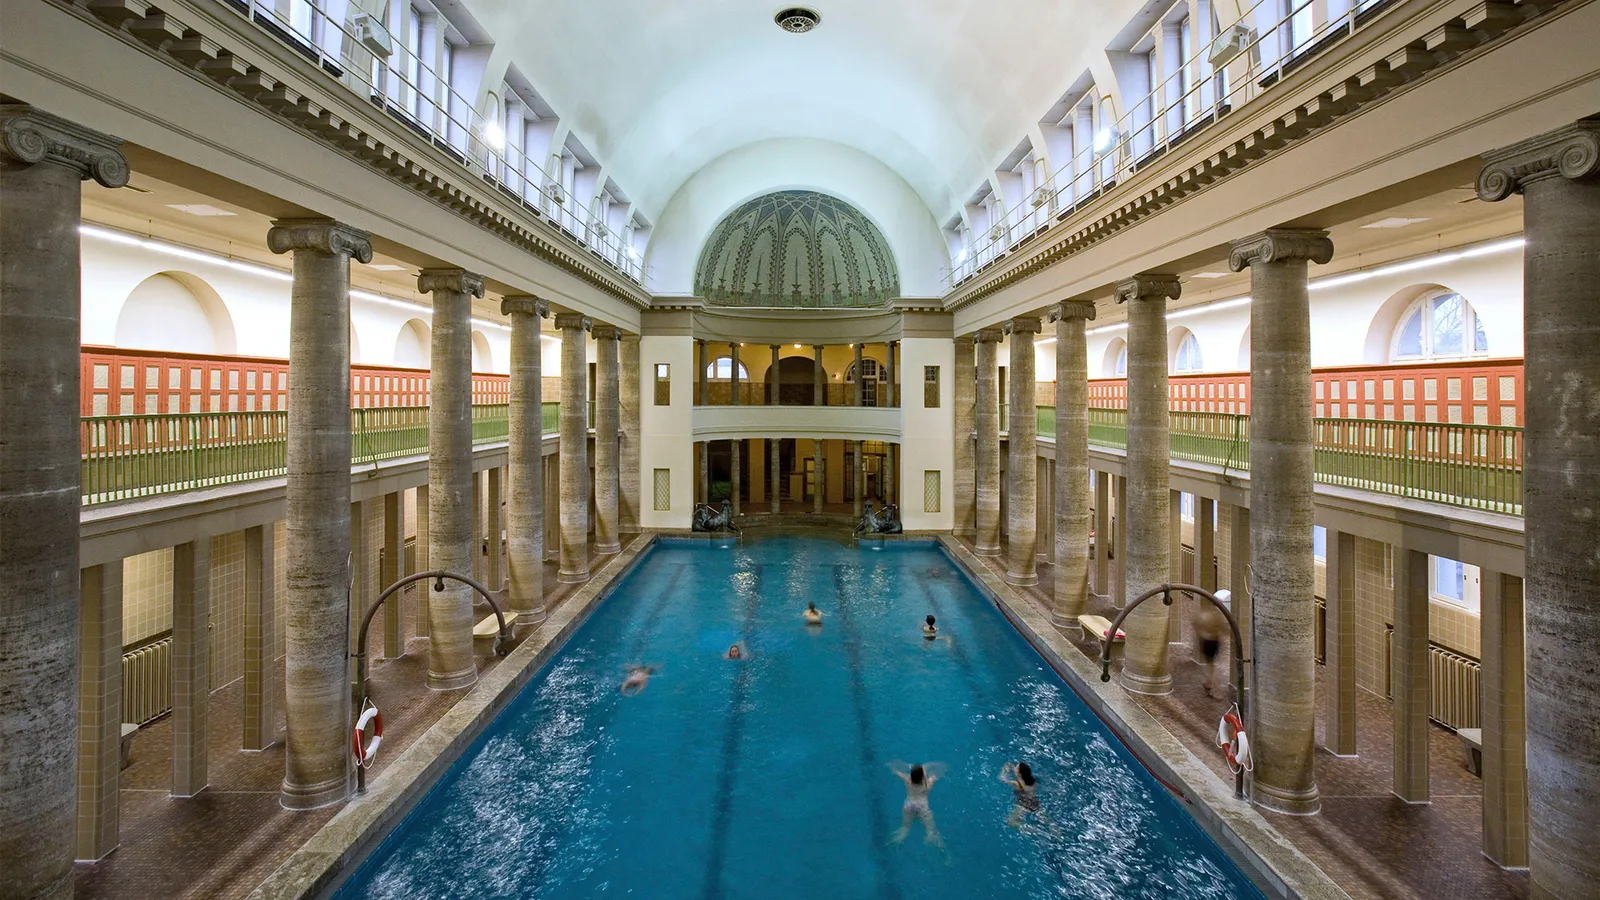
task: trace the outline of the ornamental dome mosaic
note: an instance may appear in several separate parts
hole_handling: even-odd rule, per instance
[[[703,248],[696,270],[695,291],[713,305],[747,307],[839,308],[880,306],[899,295],[898,269],[883,234],[856,208],[834,197],[810,191],[781,191],[759,197],[741,205],[718,224]]]

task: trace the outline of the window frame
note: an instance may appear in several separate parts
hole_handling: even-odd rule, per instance
[[[1469,299],[1460,292],[1448,289],[1436,289],[1424,293],[1407,305],[1396,321],[1390,336],[1388,357],[1390,363],[1484,359],[1490,356],[1488,333],[1478,312]],[[1434,346],[1436,326],[1434,312],[1435,302],[1448,297],[1456,298],[1462,305],[1461,333],[1463,351],[1439,353]],[[1414,316],[1420,316],[1420,354],[1402,353],[1400,349],[1401,335]],[[1484,336],[1484,350],[1477,350],[1477,335],[1480,330]]]

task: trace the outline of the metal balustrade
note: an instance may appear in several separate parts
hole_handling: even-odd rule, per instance
[[[1319,483],[1512,515],[1523,514],[1523,428],[1505,426],[1353,419],[1318,418],[1313,420],[1315,480]],[[1170,412],[1170,452],[1173,459],[1216,465],[1227,471],[1249,471],[1250,416],[1216,413]],[[1094,446],[1127,449],[1126,410],[1117,408],[1088,408],[1089,441]],[[1039,407],[1039,435],[1053,438],[1056,420],[1054,407]]]
[[[286,411],[82,417],[82,503],[89,505],[192,490],[285,475],[288,417]],[[427,453],[429,409],[424,406],[352,409],[352,466]],[[510,430],[507,404],[486,404],[472,408],[473,443],[486,444],[505,441]],[[552,434],[558,429],[559,404],[546,401],[541,408],[542,434]]]

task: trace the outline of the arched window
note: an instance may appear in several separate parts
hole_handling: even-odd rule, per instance
[[[140,282],[129,294],[119,312],[114,331],[116,346],[129,348],[211,354],[235,352],[235,334],[232,320],[223,301],[205,282],[187,273],[172,272],[153,275]]]
[[[1119,349],[1118,355],[1115,364],[1115,369],[1114,374],[1118,377],[1126,377],[1128,369],[1128,349],[1125,343]]]
[[[733,371],[733,362],[731,356],[724,356],[716,359],[706,367],[706,375],[709,380],[731,380]],[[741,362],[738,367],[738,376],[741,381],[749,381],[749,374],[745,365]]]
[[[1186,329],[1176,349],[1171,370],[1175,373],[1184,374],[1202,372],[1203,366],[1200,346],[1195,336]]]
[[[879,362],[867,356],[861,360],[862,388],[862,406],[877,406],[879,393],[879,385],[886,380],[886,370]],[[846,383],[854,383],[857,375],[856,366],[853,362],[847,369],[845,376]]]
[[[1127,348],[1126,341],[1120,338],[1114,338],[1107,345],[1101,367],[1102,377],[1125,377],[1127,368]]]
[[[1391,345],[1391,360],[1441,359],[1488,355],[1488,345],[1486,333],[1474,309],[1461,295],[1451,292],[1442,292],[1423,296],[1416,301],[1399,320]]]

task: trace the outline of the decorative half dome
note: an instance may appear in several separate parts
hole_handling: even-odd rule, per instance
[[[696,270],[695,292],[713,305],[747,307],[842,308],[879,306],[899,296],[898,269],[887,242],[875,225],[853,206],[829,195],[808,191],[781,191],[755,198],[741,205],[719,223],[703,247]]]

